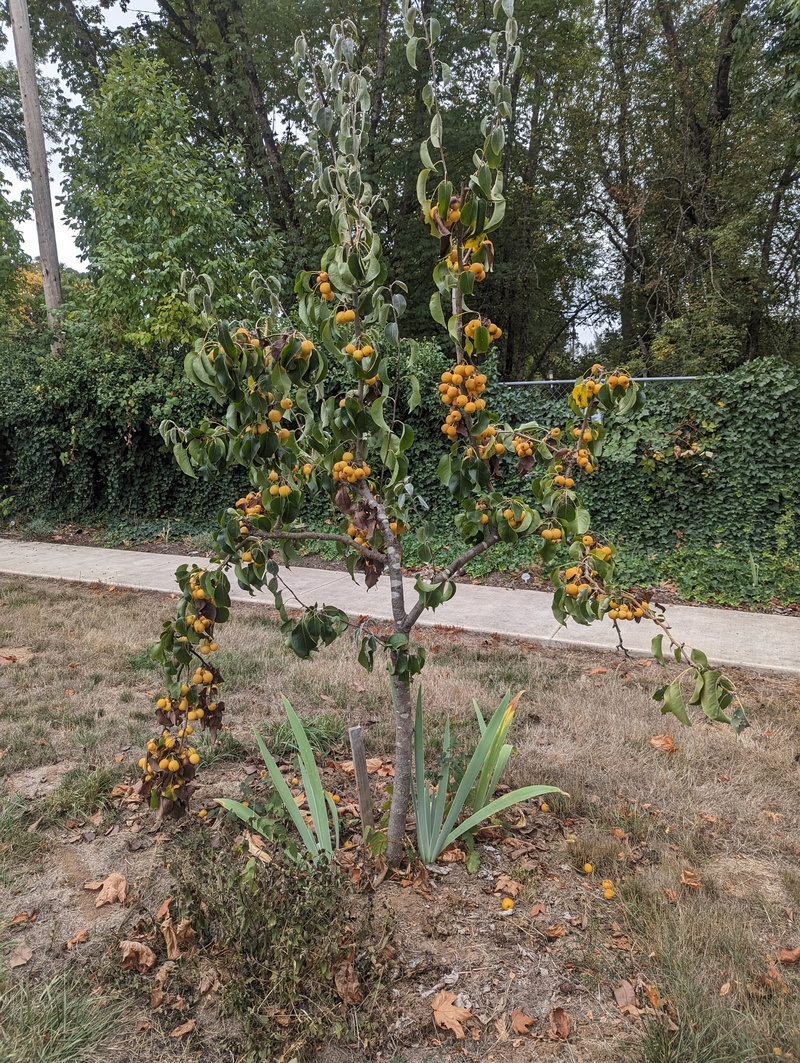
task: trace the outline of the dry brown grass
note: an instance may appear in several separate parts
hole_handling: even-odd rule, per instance
[[[727,729],[698,721],[691,730],[660,714],[650,694],[659,681],[659,667],[594,653],[547,649],[434,631],[421,635],[429,654],[424,676],[424,702],[433,740],[449,714],[466,741],[477,732],[471,706],[473,696],[485,711],[493,709],[506,689],[526,689],[512,732],[517,748],[504,781],[511,785],[555,783],[571,795],[552,803],[567,836],[553,859],[579,867],[587,860],[617,883],[621,916],[636,941],[642,971],[669,997],[689,1034],[685,1044],[662,1045],[657,1029],[638,1041],[633,1056],[619,1045],[609,1057],[657,1063],[719,1063],[767,1059],[775,1046],[800,1059],[798,984],[791,968],[781,969],[789,992],[759,982],[776,950],[799,942],[796,911],[800,906],[800,771],[800,685],[796,680],[746,673],[736,676],[753,725],[739,739]],[[96,765],[130,771],[152,729],[152,706],[160,678],[145,653],[175,605],[169,597],[0,577],[1,647],[29,647],[32,660],[0,669],[0,762],[10,789],[20,789],[44,764],[89,770]],[[227,719],[233,738],[252,749],[252,727],[266,727],[282,718],[279,695],[284,692],[302,715],[337,711],[347,724],[362,724],[370,752],[392,752],[391,714],[385,674],[379,666],[371,676],[356,665],[354,645],[343,639],[308,663],[290,656],[271,617],[260,607],[240,606],[225,630],[218,662],[226,678]],[[678,749],[670,756],[649,743],[655,733],[670,733]],[[681,885],[681,871],[692,869],[704,885],[697,891]],[[37,859],[29,843],[23,858]]]

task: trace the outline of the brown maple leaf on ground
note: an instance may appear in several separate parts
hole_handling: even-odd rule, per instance
[[[443,989],[433,999],[431,1003],[435,1024],[441,1028],[451,1030],[458,1040],[465,1040],[464,1028],[461,1024],[472,1016],[472,1009],[455,1006],[456,995]]]
[[[530,1032],[530,1027],[537,1021],[535,1017],[525,1015],[520,1007],[511,1012],[511,1025],[512,1031],[516,1034],[526,1034]]]

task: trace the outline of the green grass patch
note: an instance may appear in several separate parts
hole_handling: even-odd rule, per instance
[[[85,818],[100,810],[110,810],[110,792],[114,785],[120,781],[124,774],[124,769],[120,764],[112,767],[73,768],[64,775],[58,787],[45,801],[45,816],[47,821],[51,822],[65,814],[77,819]]]
[[[79,978],[64,974],[42,983],[19,982],[14,985],[8,977],[0,977],[2,1008],[0,1012],[0,1059],[5,1063],[93,1063],[107,1057],[115,1039],[115,1026],[121,1014],[121,1005],[108,997],[91,995],[91,987]]]
[[[344,739],[345,724],[341,717],[333,713],[324,713],[305,719],[303,722],[307,738],[312,749],[319,754],[327,754]],[[272,725],[266,730],[265,737],[268,746],[275,755],[285,757],[298,752],[295,737],[288,720]]]

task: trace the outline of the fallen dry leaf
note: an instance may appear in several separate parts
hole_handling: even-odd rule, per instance
[[[662,891],[665,895],[671,904],[678,904],[678,898],[677,893],[673,890],[666,887],[662,887]]]
[[[498,878],[495,885],[495,894],[505,893],[513,898],[517,896],[521,888],[521,883],[517,882],[507,875],[501,874]]]
[[[628,980],[622,980],[613,991],[615,1001],[618,1007],[625,1008],[636,1004],[635,990],[633,985]]]
[[[459,1041],[465,1039],[465,1035],[462,1023],[472,1017],[472,1009],[455,1006],[456,995],[443,989],[433,999],[431,1003],[435,1024],[441,1028],[451,1030]]]
[[[758,976],[758,981],[763,985],[771,989],[778,990],[784,994],[789,994],[789,989],[780,971],[776,968],[774,964],[769,964],[766,972]]]
[[[562,1007],[555,1007],[550,1014],[550,1023],[548,1035],[551,1040],[565,1040],[569,1037],[571,1021],[570,1016]]]
[[[545,928],[545,933],[548,938],[554,939],[563,938],[568,932],[567,928],[564,924],[558,923]]]
[[[607,668],[600,666],[589,670],[587,673],[590,676],[600,674],[607,674]]]
[[[152,1025],[149,1021],[143,1019],[138,1021],[135,1027],[135,1032],[145,1032],[150,1030]]]
[[[123,874],[116,872],[112,872],[102,881],[86,883],[83,889],[100,891],[95,902],[96,907],[117,902],[124,904],[127,900],[128,888],[127,880]]]
[[[201,997],[209,995],[218,992],[221,988],[221,984],[217,973],[213,968],[202,972],[197,983],[197,988]]]
[[[681,883],[686,886],[693,889],[700,889],[703,885],[701,880],[697,876],[696,870],[687,870],[683,869],[681,873]]]
[[[196,935],[196,931],[192,928],[190,917],[184,916],[179,922],[177,926],[173,925],[170,913],[166,910],[160,924],[160,929],[166,945],[168,960],[176,960],[180,958],[182,946],[190,945]]]
[[[134,969],[141,973],[146,973],[154,967],[157,960],[156,954],[148,946],[141,942],[133,940],[120,941],[119,946],[123,953],[121,967],[125,970]]]
[[[35,913],[30,913],[23,911],[18,913],[12,918],[11,923],[13,925],[35,920]]]
[[[660,1011],[662,1004],[662,1000],[659,992],[656,986],[650,985],[645,987],[645,992],[648,999],[653,1008]]]
[[[627,840],[629,835],[620,828],[616,827],[609,829],[609,834],[621,840]]]
[[[71,697],[75,695],[75,690],[68,688],[65,691],[65,695]]]
[[[170,1034],[170,1038],[182,1038],[195,1030],[196,1026],[196,1022],[193,1018],[183,1024],[175,1028]]]
[[[668,734],[659,734],[651,737],[650,744],[656,749],[667,754],[671,754],[675,752],[677,748],[673,738]]]
[[[719,994],[720,997],[725,997],[730,993],[731,987],[730,981],[726,982],[720,987]]]
[[[511,1012],[511,1025],[512,1031],[516,1034],[526,1034],[530,1032],[530,1027],[537,1021],[535,1017],[529,1016],[523,1013],[522,1009],[518,1008]]]
[[[33,952],[30,947],[20,942],[11,953],[8,962],[9,968],[16,968],[26,965],[33,958]]]
[[[77,944],[87,942],[88,932],[85,928],[79,931],[75,936],[66,942],[66,947],[69,951]]]
[[[360,987],[353,963],[348,960],[338,965],[334,970],[334,984],[338,994],[346,1006],[359,1004],[363,999],[363,994]]]
[[[537,917],[546,913],[546,908],[543,903],[539,902],[532,906],[530,913],[530,916],[533,918]]]
[[[793,949],[782,949],[778,954],[778,961],[783,964],[792,964],[800,961],[800,945]]]
[[[459,863],[466,861],[466,855],[463,849],[458,848],[457,845],[453,844],[442,852],[437,859],[438,862],[447,863]]]

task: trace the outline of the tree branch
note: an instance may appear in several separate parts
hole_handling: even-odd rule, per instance
[[[432,583],[444,582],[451,579],[461,571],[468,563],[493,546],[500,540],[497,532],[491,532],[486,539],[472,547],[452,562],[449,566],[433,577]],[[416,623],[425,608],[422,602],[418,601],[409,612],[406,617],[404,630],[408,633]]]

